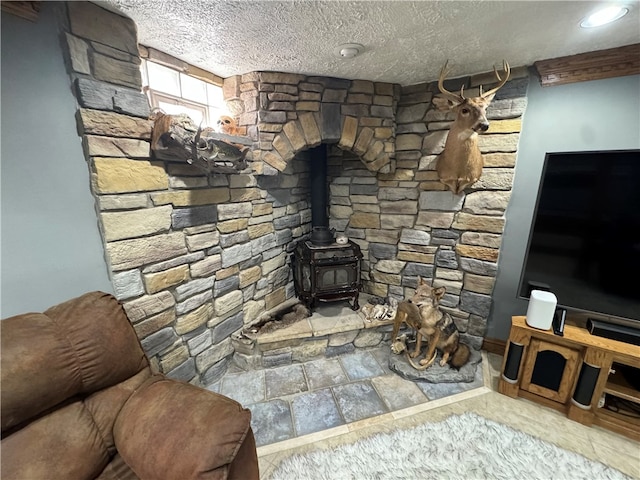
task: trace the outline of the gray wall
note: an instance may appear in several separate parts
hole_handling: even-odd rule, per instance
[[[608,149],[640,149],[640,79],[639,75],[541,88],[538,77],[532,74],[528,94],[528,105],[524,117],[519,147],[512,195],[506,214],[506,227],[500,252],[499,267],[493,298],[494,302],[492,312],[488,320],[487,338],[508,339],[512,315],[525,315],[529,303],[516,297],[544,159],[547,152],[563,152]]]
[[[35,24],[3,12],[1,19],[1,284],[0,318],[30,311],[39,311],[92,290],[112,291],[104,258],[94,207],[94,201],[89,188],[89,173],[75,125],[76,102],[71,92],[69,77],[65,70],[54,11],[61,6],[43,1],[39,19]]]

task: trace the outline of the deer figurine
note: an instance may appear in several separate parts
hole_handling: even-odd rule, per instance
[[[478,144],[478,133],[488,131],[489,123],[486,117],[486,110],[496,93],[507,81],[510,75],[510,68],[507,62],[503,60],[504,78],[501,78],[494,65],[494,71],[499,84],[483,94],[481,85],[479,97],[465,98],[463,94],[464,85],[460,90],[459,95],[445,90],[443,83],[449,71],[447,61],[441,70],[438,82],[438,87],[443,96],[453,105],[446,107],[455,112],[456,116],[448,134],[443,152],[439,156],[436,169],[440,180],[445,185],[456,195],[461,193],[464,189],[473,184],[480,178],[484,162]]]

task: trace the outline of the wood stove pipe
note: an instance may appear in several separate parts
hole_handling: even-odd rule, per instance
[[[310,239],[314,245],[329,245],[335,242],[334,232],[329,229],[329,221],[327,207],[328,203],[327,198],[327,147],[325,143],[310,149],[310,169],[309,173],[310,181],[311,206],[312,220],[312,231]]]

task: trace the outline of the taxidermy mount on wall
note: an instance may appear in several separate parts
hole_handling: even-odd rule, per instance
[[[180,161],[195,165],[207,173],[237,173],[247,167],[246,158],[249,151],[250,139],[246,139],[244,144],[232,144],[223,138],[228,134],[219,134],[209,127],[203,129],[195,124],[187,114],[168,115],[159,109],[154,109],[150,117],[154,123],[151,140],[151,148],[156,158],[161,160]],[[238,137],[234,137],[235,140],[243,140]]]
[[[236,122],[231,116],[223,115],[219,117],[216,123],[216,131],[219,133],[224,133],[230,135],[238,135],[238,127]]]
[[[438,158],[436,168],[440,181],[456,195],[462,193],[464,189],[473,184],[480,178],[484,162],[478,143],[478,133],[486,132],[490,126],[486,116],[486,110],[498,90],[508,81],[510,74],[509,64],[504,60],[503,64],[504,72],[502,79],[494,66],[494,71],[499,84],[483,94],[481,85],[479,97],[466,98],[463,94],[464,85],[458,94],[447,91],[444,87],[444,80],[449,72],[447,60],[441,71],[438,82],[438,87],[444,98],[448,101],[446,106],[438,105],[439,109],[451,109],[455,114],[455,119],[449,131],[445,144],[444,150]]]

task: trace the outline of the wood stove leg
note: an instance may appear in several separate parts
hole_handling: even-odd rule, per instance
[[[309,310],[311,313],[313,310],[313,299],[305,295],[301,295],[303,296],[298,296],[298,297],[304,306],[306,306]]]
[[[356,292],[354,296],[352,307],[351,306],[352,310],[357,311],[359,308],[358,298],[359,296],[359,292]]]

